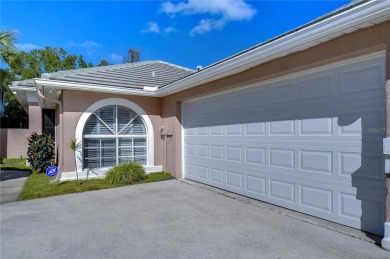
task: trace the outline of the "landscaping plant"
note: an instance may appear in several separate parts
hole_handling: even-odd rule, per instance
[[[71,139],[67,144],[67,145],[74,153],[75,156],[76,154],[76,153],[81,147],[81,142],[77,142],[77,139]],[[79,180],[77,167],[77,163],[75,159],[75,169],[77,181]]]
[[[57,184],[56,188],[53,188],[52,184],[48,180],[47,176],[42,174],[36,173],[32,173],[28,178],[25,185],[24,185],[22,193],[19,198],[21,200],[33,199],[38,198],[74,193],[89,191],[98,190],[123,186],[123,184],[112,184],[108,183],[105,179],[100,179],[80,180],[80,182],[72,181],[61,182]],[[163,172],[154,173],[148,174],[146,178],[138,183],[147,183],[160,181],[165,180],[174,179],[169,173]]]
[[[123,184],[123,185],[135,183],[139,182],[145,179],[146,177],[145,171],[141,164],[132,161],[128,161],[115,166],[110,169],[106,174],[106,181],[111,184]]]
[[[33,170],[37,170],[41,173],[45,172],[46,168],[52,164],[52,159],[54,155],[54,151],[55,147],[54,142],[54,138],[50,135],[43,133],[42,135],[38,135],[35,131],[28,139],[28,148],[27,153],[28,157],[27,159]]]

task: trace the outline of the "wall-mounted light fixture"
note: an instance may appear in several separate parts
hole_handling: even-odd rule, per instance
[[[161,124],[159,128],[160,134],[161,136],[164,130],[164,126],[162,125]]]

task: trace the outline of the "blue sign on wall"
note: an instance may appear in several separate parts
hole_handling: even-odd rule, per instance
[[[56,176],[58,172],[58,168],[54,165],[50,165],[46,170],[46,175],[50,177],[52,177]]]

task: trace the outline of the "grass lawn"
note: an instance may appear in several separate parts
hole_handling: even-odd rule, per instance
[[[29,171],[33,170],[30,168],[32,167],[26,166],[26,158],[3,158],[1,159],[0,160],[0,170],[10,170],[25,171]]]
[[[25,200],[29,199],[40,198],[58,195],[96,190],[118,187],[124,185],[116,184],[111,184],[107,183],[104,179],[100,179],[80,180],[80,184],[76,181],[71,181],[56,183],[55,186],[50,183],[50,178],[44,174],[33,172],[29,177],[23,189],[22,193],[19,198],[21,200]],[[170,179],[174,179],[169,173],[163,172],[147,174],[147,178],[139,183],[146,183],[153,182]]]

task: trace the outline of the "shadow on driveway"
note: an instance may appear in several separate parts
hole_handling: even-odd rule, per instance
[[[0,181],[4,181],[16,179],[20,178],[27,177],[31,174],[31,171],[25,171],[7,170],[0,170]]]

